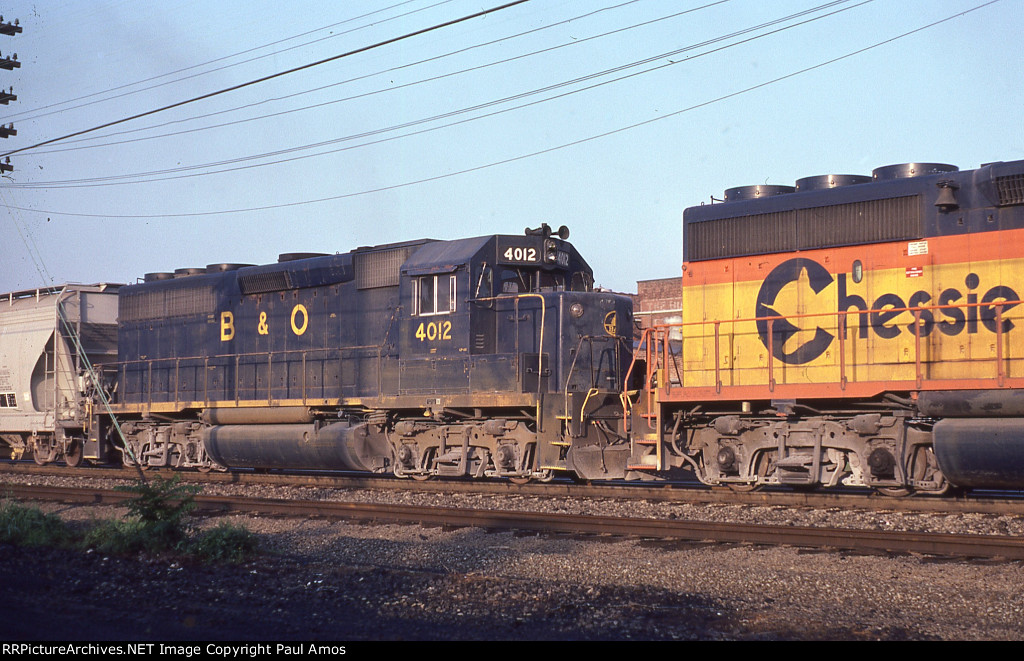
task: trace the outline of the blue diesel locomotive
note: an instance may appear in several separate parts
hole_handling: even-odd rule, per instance
[[[361,248],[342,254],[289,253],[268,265],[223,264],[147,275],[144,282],[119,289],[118,363],[103,368],[116,382],[110,416],[98,407],[84,449],[86,458],[101,463],[120,453],[125,464],[196,469],[253,468],[358,470],[424,479],[433,476],[503,477],[515,480],[548,479],[560,470],[582,479],[623,478],[630,450],[623,428],[622,382],[630,364],[634,329],[631,298],[595,290],[592,270],[569,242],[564,226],[556,234],[546,225],[519,236],[495,235],[448,241],[422,240]]]

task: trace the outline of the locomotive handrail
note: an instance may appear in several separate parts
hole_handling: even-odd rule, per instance
[[[563,389],[564,399],[564,416],[568,424],[572,422],[572,416],[570,406],[570,396],[569,387],[572,376],[576,369],[577,361],[582,352],[583,342],[587,342],[591,350],[590,371],[590,384],[597,384],[599,372],[595,374],[593,355],[593,345],[595,340],[602,342],[611,342],[616,343],[623,338],[619,336],[604,336],[580,335],[573,355],[573,359],[565,376]],[[589,389],[581,408],[580,425],[582,429],[583,418],[587,403],[592,396],[601,391],[592,385]],[[572,436],[571,424],[567,425]],[[620,371],[616,361],[616,372]]]
[[[117,370],[121,380],[126,381],[128,368],[135,365],[146,368],[146,381],[145,394],[138,403],[153,406],[153,374],[154,364],[165,363],[173,363],[174,371],[174,385],[173,398],[176,407],[180,402],[180,367],[182,362],[202,362],[204,375],[202,388],[204,405],[209,405],[209,368],[211,360],[226,359],[234,359],[234,379],[233,387],[236,405],[240,402],[238,378],[240,359],[253,357],[267,360],[268,370],[272,369],[274,354],[291,358],[300,357],[303,364],[303,391],[302,400],[306,402],[305,385],[306,378],[305,361],[310,354],[335,352],[341,354],[375,349],[379,363],[383,347],[379,345],[362,345],[350,347],[326,347],[259,352],[225,353],[208,356],[201,355],[134,359],[99,365],[97,367]],[[269,382],[269,370],[267,391],[268,401],[272,401],[273,384]],[[157,369],[162,369],[158,364]]]
[[[703,326],[727,323],[743,323],[763,321],[771,321],[807,318],[838,317],[852,314],[865,315],[883,313],[894,313],[950,309],[987,308],[1000,308],[995,312],[1000,313],[1003,308],[1016,306],[1022,304],[1024,300],[1006,300],[1001,301],[923,306],[875,308],[855,311],[845,310],[835,312],[815,313],[807,313],[788,315],[776,315],[730,319],[709,320],[652,325],[643,331],[658,330],[665,331],[690,326]],[[983,323],[982,319],[973,320]]]
[[[537,384],[537,393],[539,398],[542,391],[542,383],[541,374],[543,370],[543,361],[544,331],[546,320],[546,300],[542,294],[536,293],[523,293],[515,295],[515,314],[518,320],[519,306],[519,301],[523,298],[540,298],[541,318],[538,343]],[[516,329],[517,345],[519,335],[517,322]],[[538,420],[542,419],[538,411]]]
[[[711,327],[714,340],[714,391],[721,395],[723,388],[721,356],[721,326],[765,322],[767,331],[760,338],[768,351],[765,368],[767,380],[763,385],[772,394],[778,384],[775,380],[775,324],[781,320],[812,319],[834,319],[838,340],[839,389],[846,390],[849,380],[846,342],[850,339],[848,316],[858,315],[860,329],[886,327],[901,313],[908,312],[914,316],[913,323],[907,325],[914,337],[914,387],[921,390],[927,382],[945,381],[950,379],[930,378],[925,374],[922,341],[922,328],[927,324],[939,324],[939,320],[923,318],[925,312],[949,310],[965,310],[963,318],[952,318],[959,323],[981,324],[995,335],[995,358],[972,358],[968,360],[979,362],[993,359],[995,363],[995,376],[989,377],[1001,388],[1007,385],[1008,373],[1004,348],[1005,325],[1008,321],[1004,315],[1006,311],[1021,304],[1024,300],[1001,300],[966,303],[844,310],[832,312],[706,320],[656,325],[644,329],[623,385],[628,387],[634,366],[640,359],[641,351],[645,352],[646,366],[644,389],[647,393],[647,417],[649,427],[654,429],[654,392],[662,388],[668,395],[674,387],[688,387],[683,375],[696,370],[680,370],[674,360],[676,355],[670,348],[672,331],[680,331],[680,354],[688,338],[704,340],[707,334],[687,337],[684,328]],[[675,370],[677,383],[667,374],[670,356]],[[659,353],[664,376],[664,383],[659,382]],[[969,311],[981,308],[991,312],[991,316]],[[860,316],[886,314],[883,320]],[[624,408],[624,416],[628,425],[630,407]],[[728,371],[740,370],[731,362]]]
[[[266,357],[267,351],[259,352],[225,353],[206,356],[201,355],[151,358],[144,358],[107,363],[97,364],[96,367],[106,367],[119,366],[138,363],[163,362],[181,360],[185,361],[190,360],[226,358],[255,356]],[[268,352],[275,354],[297,354],[328,351],[345,351],[375,349],[380,349],[380,345],[363,345],[359,346],[327,347],[300,349],[276,350]]]
[[[768,354],[768,385],[771,390],[774,378],[775,342],[774,324],[780,320],[823,318],[835,317],[837,331],[840,337],[840,361],[842,378],[846,378],[846,366],[845,341],[849,339],[849,324],[846,319],[851,315],[868,315],[887,314],[887,319],[870,321],[862,327],[895,327],[885,325],[901,313],[908,312],[914,316],[913,323],[907,326],[913,330],[915,349],[914,361],[918,367],[919,377],[923,380],[921,339],[923,326],[927,323],[939,323],[935,319],[923,319],[923,312],[947,310],[969,310],[983,308],[992,311],[992,318],[976,314],[958,320],[965,323],[979,323],[989,328],[995,336],[997,371],[996,378],[1000,383],[1006,376],[1002,346],[1002,337],[1006,336],[1004,312],[1024,302],[1019,300],[971,303],[961,303],[899,307],[872,308],[863,310],[841,310],[834,312],[811,312],[799,314],[746,317],[735,319],[718,319],[654,325],[644,329],[645,337],[649,335],[654,344],[670,342],[669,333],[675,329],[697,326],[713,326],[716,343],[715,351],[716,383],[720,378],[720,359],[719,327],[724,323],[732,324],[765,322]],[[683,332],[681,344],[690,339]],[[667,382],[666,389],[671,391],[672,384]],[[685,385],[680,377],[679,385]]]

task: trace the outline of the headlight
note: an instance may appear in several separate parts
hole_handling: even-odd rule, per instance
[[[544,245],[544,259],[546,263],[553,264],[558,262],[558,242],[550,239],[546,239]]]
[[[570,307],[570,312],[573,317],[578,318],[582,317],[584,313],[584,309],[582,304],[578,303],[573,303]]]

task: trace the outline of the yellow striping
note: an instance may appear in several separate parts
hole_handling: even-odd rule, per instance
[[[831,250],[801,253],[801,262],[791,254],[753,257],[688,264],[684,278],[681,341],[675,343],[668,370],[675,386],[681,374],[683,385],[714,387],[718,377],[724,387],[767,384],[771,335],[773,379],[778,384],[838,383],[842,374],[849,381],[914,381],[918,376],[918,361],[924,379],[967,379],[996,377],[996,359],[1001,355],[1006,377],[1024,377],[1024,305],[1007,304],[997,317],[997,302],[1019,300],[1024,286],[1024,260],[1016,259],[920,266],[926,255],[895,267],[872,269],[869,259],[875,247],[864,246],[864,279],[854,283],[848,264],[837,265]],[[723,272],[764,273],[762,280],[723,281]],[[910,307],[931,308],[920,311],[919,338],[915,336],[915,316]],[[840,313],[846,311],[846,340],[841,342]],[[767,316],[779,316],[768,332]],[[935,308],[940,304],[958,307]]]

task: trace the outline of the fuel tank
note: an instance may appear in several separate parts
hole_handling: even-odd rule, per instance
[[[941,420],[933,426],[934,451],[940,467],[950,482],[961,487],[1024,489],[1024,418],[958,418]]]
[[[336,422],[329,424],[246,424],[218,425],[204,429],[203,440],[207,453],[221,465],[231,468],[265,468],[369,471],[379,471],[389,467],[390,449],[383,435],[371,433],[370,425]]]

